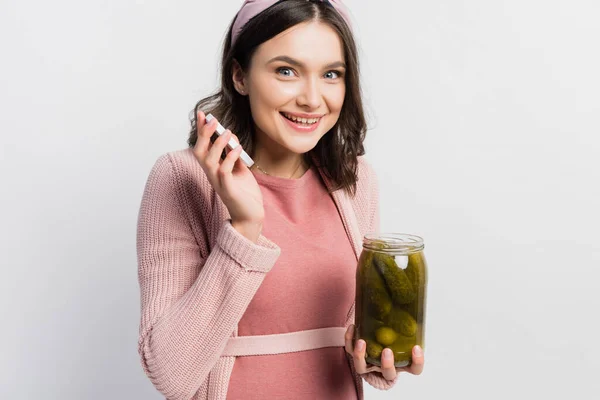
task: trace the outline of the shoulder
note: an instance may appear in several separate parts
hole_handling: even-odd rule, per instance
[[[174,186],[180,186],[185,183],[191,181],[208,190],[210,186],[206,175],[197,161],[190,148],[189,148],[164,153],[159,156],[155,162],[150,173],[151,177],[159,178],[165,180],[171,181]]]
[[[193,153],[191,148],[187,148],[165,153],[159,156],[152,167],[146,186],[146,191],[150,191],[176,197],[184,208],[191,203],[201,202],[212,204],[215,199],[215,192],[206,175],[197,161]]]
[[[357,184],[357,197],[359,193],[363,196],[370,196],[377,195],[379,185],[377,173],[371,164],[364,155],[358,157]]]
[[[371,163],[366,157],[365,155],[357,157],[358,163],[358,170],[359,174],[362,174],[368,177],[375,178],[376,178],[376,172]]]
[[[187,174],[196,172],[201,169],[194,156],[190,148],[187,148],[164,153],[157,158],[153,167],[153,170],[170,170],[172,174]]]
[[[356,192],[354,196],[350,196],[350,200],[356,216],[362,234],[371,231],[377,224],[379,201],[379,189],[378,178],[374,168],[371,164],[363,155],[358,158],[357,183]]]

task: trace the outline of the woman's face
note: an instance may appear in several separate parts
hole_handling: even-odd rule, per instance
[[[256,128],[257,140],[259,145],[282,155],[287,152],[302,154],[314,148],[321,137],[333,127],[338,120],[345,96],[345,62],[342,42],[337,33],[328,25],[318,22],[309,22],[294,26],[259,46],[251,60],[249,68],[243,79],[243,89],[248,94],[252,114]]]

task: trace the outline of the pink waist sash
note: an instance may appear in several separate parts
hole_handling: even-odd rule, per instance
[[[303,351],[317,349],[327,347],[345,347],[345,337],[346,328],[342,327],[330,327],[279,334],[230,337],[221,356],[238,356],[269,355]]]

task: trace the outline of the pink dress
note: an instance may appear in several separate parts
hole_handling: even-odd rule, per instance
[[[238,325],[238,336],[271,334],[330,327],[343,327],[354,300],[356,259],[334,202],[316,170],[312,167],[299,179],[285,179],[254,172],[263,194],[266,215],[262,234],[269,238],[281,248],[281,255],[258,289]],[[357,399],[357,390],[344,348],[339,347],[328,347],[319,349],[282,354],[236,357],[226,398],[232,400],[273,399]]]

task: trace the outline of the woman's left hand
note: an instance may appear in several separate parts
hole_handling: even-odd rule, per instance
[[[393,352],[388,348],[384,349],[381,356],[381,367],[373,365],[367,365],[365,357],[366,349],[366,342],[360,338],[357,342],[356,349],[353,345],[353,339],[354,325],[350,325],[345,335],[345,348],[346,352],[353,356],[354,364],[357,374],[363,374],[375,371],[381,372],[383,376],[386,380],[394,380],[400,372],[407,372],[417,376],[422,373],[424,365],[424,357],[423,352],[420,346],[414,346],[412,352],[412,364],[407,367],[395,368]]]

